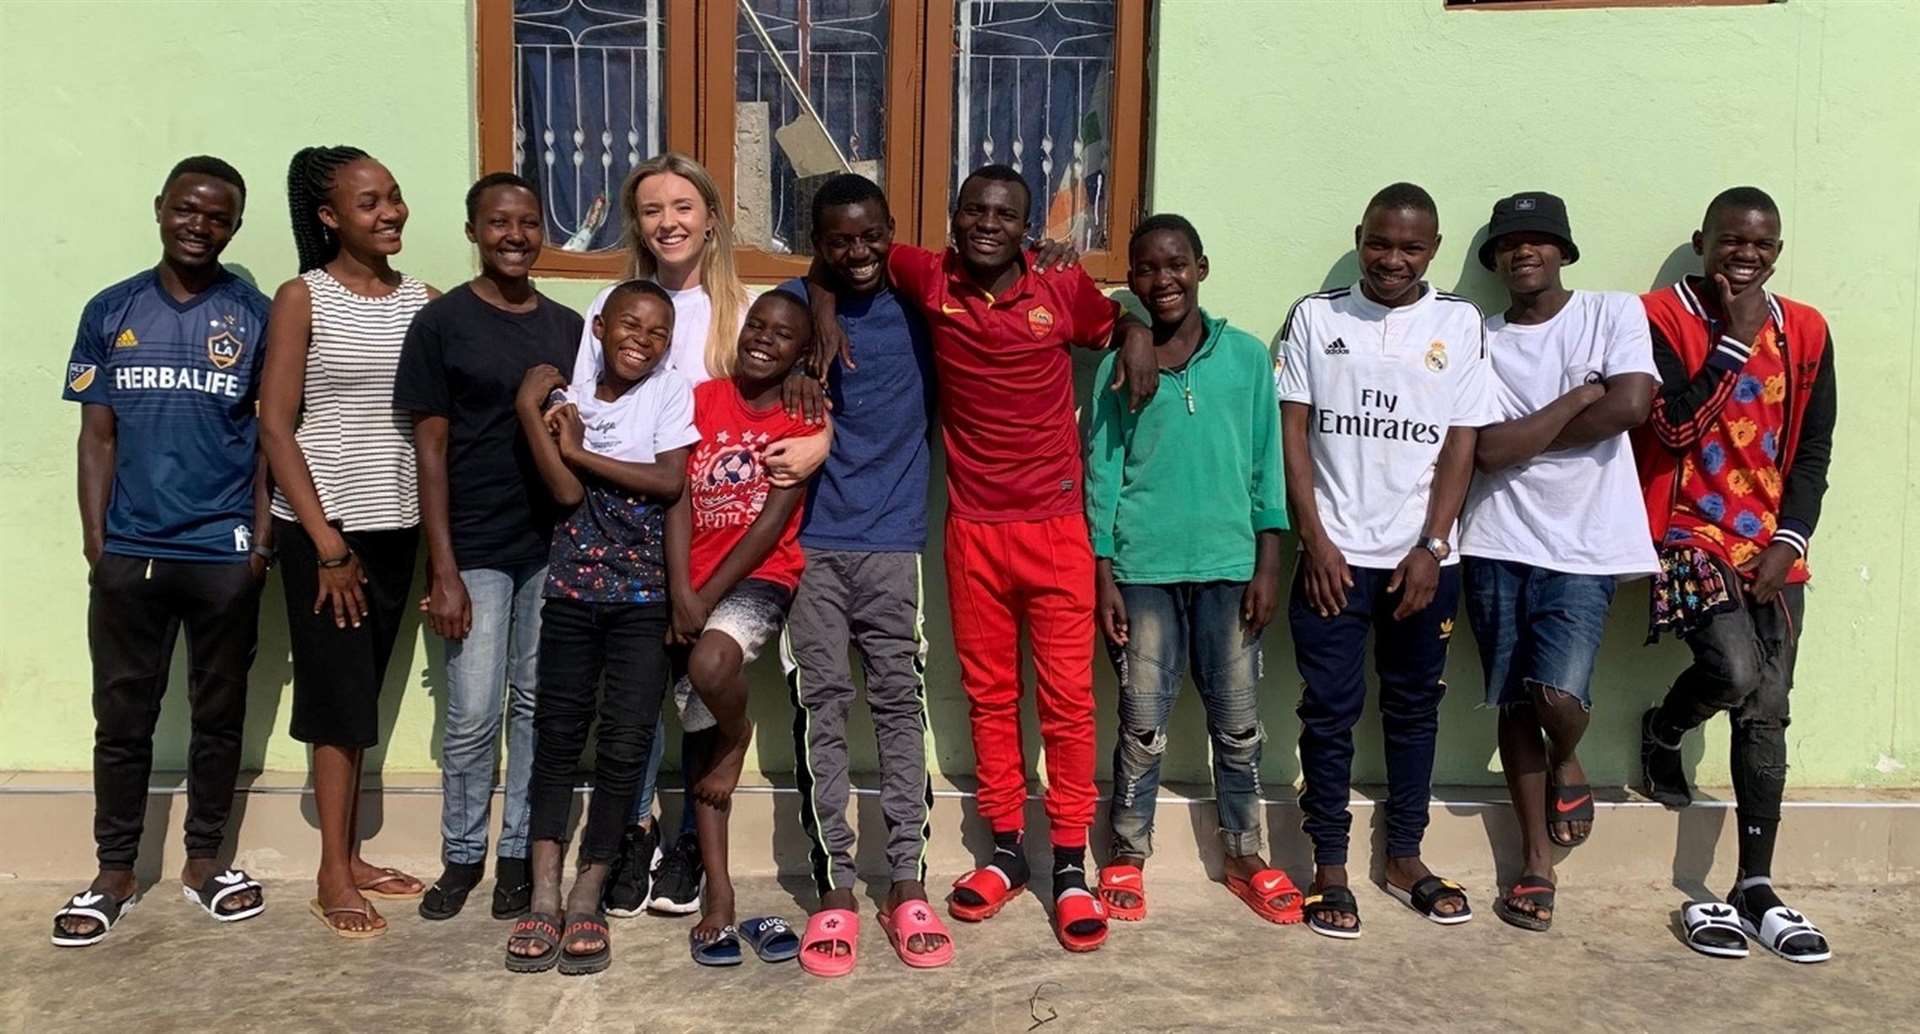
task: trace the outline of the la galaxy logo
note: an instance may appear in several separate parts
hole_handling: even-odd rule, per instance
[[[1424,359],[1424,364],[1426,368],[1435,373],[1443,372],[1447,367],[1448,361],[1444,342],[1436,340],[1431,343]]]
[[[217,369],[228,369],[237,363],[245,347],[243,341],[235,334],[237,317],[227,316],[224,321],[210,320],[210,326],[215,328],[215,332],[209,335],[206,342],[208,358]]]
[[[1054,316],[1044,305],[1036,305],[1027,312],[1027,321],[1030,331],[1036,339],[1044,338],[1054,325]]]

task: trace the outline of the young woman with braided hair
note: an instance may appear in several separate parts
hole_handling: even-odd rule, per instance
[[[416,468],[409,416],[392,405],[394,382],[404,337],[413,316],[439,292],[391,268],[409,212],[391,172],[363,151],[349,147],[311,147],[295,153],[288,171],[288,195],[301,275],[282,284],[272,301],[260,412],[261,435],[273,478],[274,537],[282,561],[294,670],[291,735],[312,745],[313,787],[323,842],[316,895],[309,908],[336,935],[356,939],[383,935],[387,925],[366,898],[413,899],[425,892],[421,881],[397,870],[372,866],[360,858],[356,827],[362,753],[378,740],[378,696],[409,594],[419,533]]]

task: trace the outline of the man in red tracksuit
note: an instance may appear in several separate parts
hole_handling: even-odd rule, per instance
[[[970,709],[979,783],[978,808],[995,833],[992,860],[958,880],[949,905],[955,918],[976,922],[992,916],[1030,881],[1023,840],[1026,784],[1020,725],[1020,633],[1023,625],[1032,644],[1038,712],[1046,758],[1046,810],[1051,824],[1056,935],[1069,950],[1092,951],[1106,939],[1106,911],[1085,887],[1084,852],[1095,805],[1095,713],[1092,692],[1094,564],[1084,512],[1070,345],[1101,348],[1122,340],[1120,379],[1136,408],[1157,388],[1158,374],[1149,332],[1134,321],[1121,322],[1119,309],[1080,268],[1045,270],[1022,250],[1033,201],[1021,174],[1005,166],[984,166],[964,181],[951,219],[953,246],[942,253],[896,243],[886,257],[887,274],[900,295],[921,307],[932,335],[949,496],[945,551],[952,628]],[[828,291],[812,291],[826,346],[842,344]]]

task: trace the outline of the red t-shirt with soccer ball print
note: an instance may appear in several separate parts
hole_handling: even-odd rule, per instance
[[[731,378],[718,378],[698,385],[694,390],[694,418],[701,439],[689,458],[687,491],[692,511],[692,532],[689,549],[689,577],[695,589],[702,587],[729,553],[740,543],[765,505],[772,486],[762,460],[766,447],[779,440],[812,435],[819,430],[796,417],[790,417],[778,403],[764,410],[751,407]],[[772,552],[748,576],[795,589],[805,563],[798,539],[804,508],[796,507]]]

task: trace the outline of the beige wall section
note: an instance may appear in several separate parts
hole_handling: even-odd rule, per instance
[[[1913,600],[1920,599],[1920,497],[1909,460],[1920,404],[1912,373],[1920,276],[1920,78],[1909,44],[1920,32],[1920,6],[1895,0],[1800,0],[1761,7],[1450,14],[1435,0],[1162,0],[1154,42],[1153,205],[1193,217],[1215,261],[1206,304],[1264,338],[1297,295],[1352,278],[1351,228],[1368,193],[1396,177],[1423,182],[1439,199],[1447,239],[1432,279],[1487,301],[1497,293],[1469,256],[1491,200],[1513,189],[1549,188],[1569,198],[1585,258],[1568,276],[1577,287],[1644,290],[1688,265],[1681,246],[1713,191],[1740,181],[1768,187],[1786,208],[1788,248],[1775,286],[1828,312],[1838,341],[1843,410],[1791,738],[1796,785],[1920,784],[1920,695],[1900,684],[1920,667]],[[475,171],[470,13],[467,3],[39,2],[0,3],[0,123],[10,144],[0,183],[16,207],[0,262],[1,381],[0,548],[10,585],[0,606],[0,768],[85,769],[90,745],[84,578],[73,498],[74,409],[57,394],[77,312],[94,291],[154,261],[150,200],[171,161],[203,150],[229,158],[250,177],[250,217],[228,256],[269,291],[294,271],[283,196],[285,161],[299,145],[352,142],[391,165],[413,207],[402,268],[444,288],[471,274],[460,200]],[[1642,588],[1623,590],[1604,653],[1588,764],[1598,779],[1621,782],[1635,767],[1632,723],[1685,657],[1679,648],[1640,649]],[[434,770],[441,682],[438,643],[412,629],[396,652],[385,698],[392,730],[374,760],[393,772]],[[288,654],[278,580],[268,590],[246,747],[248,765],[302,770],[305,751],[285,737]],[[952,660],[937,542],[927,556],[929,691],[939,770],[963,776],[972,768],[965,709]],[[1492,783],[1492,719],[1474,708],[1481,682],[1465,635],[1449,669],[1454,690],[1442,718],[1441,780]],[[1282,629],[1269,635],[1263,695],[1270,794],[1295,779],[1292,645]],[[755,670],[756,766],[777,775],[793,765],[785,691],[770,658]],[[1176,710],[1169,777],[1205,779],[1205,726],[1190,696]],[[185,745],[184,671],[177,661],[157,740],[159,765],[180,767]],[[1362,724],[1358,776],[1380,778],[1378,726]],[[1101,757],[1111,750],[1113,690],[1100,664]],[[1718,724],[1699,766],[1709,783],[1725,780]],[[548,283],[555,298],[584,306],[598,284]],[[855,719],[856,763],[871,768],[871,737]]]

